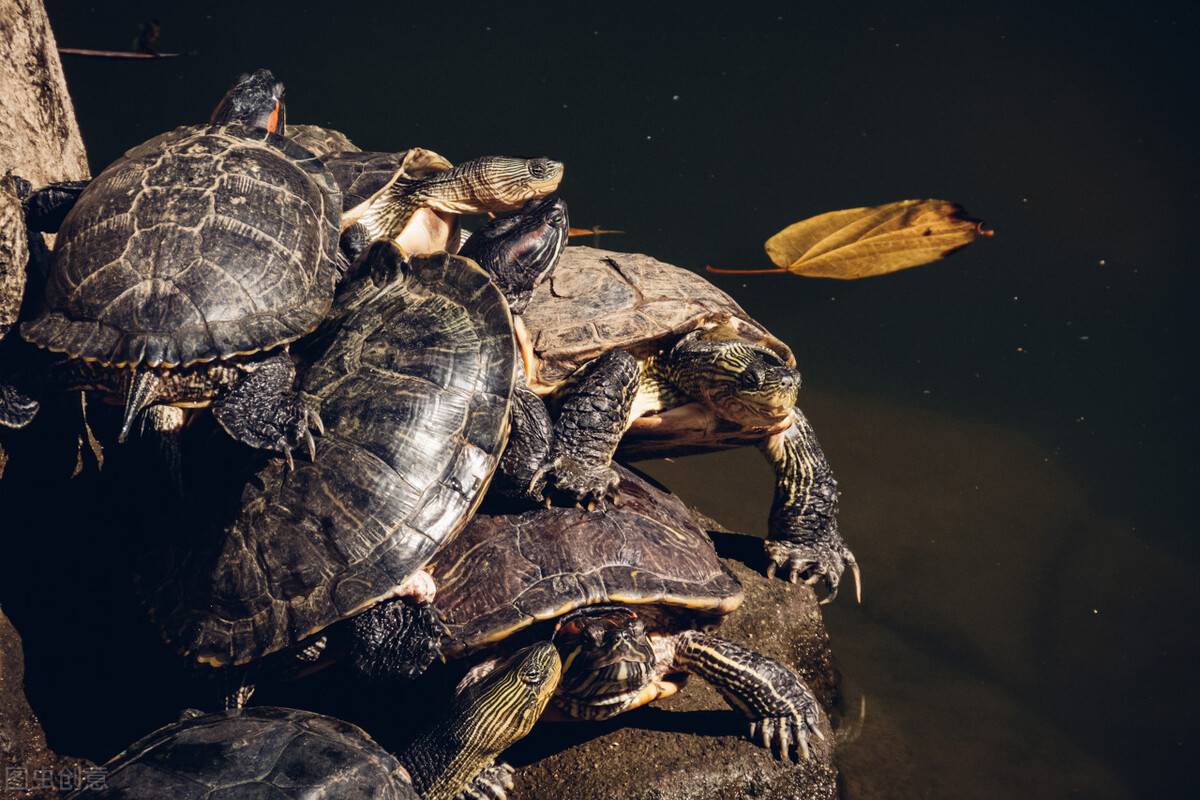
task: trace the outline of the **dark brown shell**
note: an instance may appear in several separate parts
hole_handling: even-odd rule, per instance
[[[164,727],[139,740],[104,766],[104,789],[83,791],[82,797],[130,800],[216,800],[233,797],[248,798],[302,797],[314,800],[418,800],[407,772],[400,762],[356,725],[308,711],[273,707],[254,707],[187,718]]]
[[[222,531],[202,531],[195,537],[171,536],[166,566],[154,574],[161,582],[150,604],[168,639],[198,661],[216,666],[245,663],[285,648],[388,597],[462,528],[484,493],[506,443],[516,361],[511,317],[502,295],[473,261],[444,255],[411,259],[409,276],[351,314],[340,325],[329,347],[304,375],[303,390],[319,398],[326,433],[317,439],[316,459],[298,458],[293,472],[276,456],[244,485],[237,518]]]
[[[582,606],[604,603],[670,606],[683,610],[679,618],[716,620],[736,609],[743,600],[741,585],[725,570],[709,538],[679,499],[653,487],[621,467],[621,506],[606,505],[597,511],[556,507],[531,511],[518,515],[477,515],[458,538],[439,554],[432,569],[438,588],[435,602],[449,631],[448,656],[465,655],[509,636],[541,620],[553,619]]]
[[[81,195],[58,234],[43,314],[21,327],[24,338],[40,347],[108,365],[180,366],[254,352],[290,342],[313,330],[329,310],[336,278],[341,195],[326,167],[311,153],[287,139],[238,126],[216,128],[191,126],[177,129],[133,149],[102,172]]]
[[[624,348],[636,352],[661,346],[697,328],[728,324],[746,339],[764,344],[779,353],[790,364],[796,363],[791,350],[750,317],[732,298],[697,274],[642,254],[615,252],[580,246],[567,247],[550,279],[537,287],[522,317],[533,353],[525,361],[530,386],[540,393],[550,392],[585,363],[614,348]]]

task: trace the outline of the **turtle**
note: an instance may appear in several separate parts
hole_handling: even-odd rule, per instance
[[[465,797],[485,799],[512,786],[510,773],[493,765],[496,755],[527,733],[542,712],[557,683],[561,666],[555,648],[542,642],[514,655],[489,684],[456,699],[445,715],[419,737],[397,758],[381,747],[357,725],[310,711],[270,706],[228,710],[209,714],[186,710],[179,720],[144,737],[105,764],[102,787],[84,787],[71,797],[88,797],[157,800],[168,796],[182,800],[231,800],[235,798],[299,797],[334,800],[450,800],[465,791]]]
[[[420,255],[443,251],[457,253],[462,240],[459,215],[471,213],[504,214],[552,193],[562,179],[563,164],[547,158],[524,159],[490,156],[461,164],[457,169],[448,159],[427,148],[417,147],[395,152],[362,151],[342,132],[313,125],[291,127],[290,138],[309,145],[320,155],[333,174],[343,194],[342,247],[347,260],[353,263],[371,241],[377,238],[392,238],[406,255]],[[382,213],[393,221],[381,224],[377,219]]]
[[[837,484],[809,421],[795,403],[801,379],[791,349],[748,315],[732,298],[694,273],[642,255],[566,246],[566,212],[542,200],[473,234],[461,251],[482,265],[504,289],[513,310],[525,387],[513,396],[520,403],[503,475],[528,477],[505,493],[540,502],[561,494],[590,508],[615,493],[616,473],[611,464],[619,445],[628,457],[673,455],[757,443],[776,471],[776,488],[765,545],[770,576],[782,566],[784,578],[827,585],[826,603],[836,596],[842,573],[848,565],[860,597],[858,562],[842,540],[837,523]],[[556,252],[553,269],[531,279],[528,262],[543,250]],[[529,396],[546,397],[555,410],[553,417]]]
[[[730,296],[696,274],[645,255],[569,245],[549,278],[535,287],[516,324],[527,387],[554,408],[552,443],[543,464],[535,470],[528,490],[531,497],[561,496],[589,507],[614,498],[617,476],[611,462],[619,447],[626,458],[670,456],[750,444],[758,445],[776,472],[776,486],[765,544],[769,574],[828,587],[823,603],[834,599],[845,567],[850,567],[860,597],[858,562],[841,537],[837,522],[838,486],[810,423],[796,404],[801,379],[792,350],[746,313]]]
[[[371,238],[391,238],[414,253],[444,249],[419,226],[425,204],[465,211],[503,211],[552,189],[561,177],[562,165],[549,160],[484,157],[451,169],[448,161],[419,148],[375,157],[392,171],[371,170],[369,178],[382,184],[369,199],[357,199],[363,173],[347,180],[348,213],[336,175],[346,178],[345,163],[360,163],[360,153],[315,154],[284,137],[283,88],[266,69],[241,77],[217,107],[209,126],[183,127],[132,150],[81,191],[62,225],[44,313],[21,327],[25,340],[68,356],[67,385],[125,397],[125,414],[119,438],[123,442],[140,414],[153,431],[176,437],[186,420],[182,409],[212,405],[214,416],[234,438],[252,446],[283,453],[292,467],[291,449],[304,442],[311,457],[322,422],[294,391],[295,369],[288,350],[291,343],[313,330],[329,311],[335,287],[350,261],[338,251],[341,229],[381,215],[391,222],[370,226]],[[332,147],[340,140],[336,132],[309,129],[305,138]],[[17,427],[33,419],[25,412]]]
[[[418,167],[425,173],[412,181],[401,175],[377,186],[369,196],[363,188],[364,201],[343,211],[342,226],[348,237],[360,244],[384,238],[394,239],[406,255],[416,255],[443,250],[456,253],[461,242],[457,215],[482,213],[497,214],[517,210],[530,201],[550,195],[560,184],[564,171],[563,163],[544,157],[526,159],[501,156],[486,156],[452,166],[441,156],[421,148],[415,148],[405,153],[414,171]]]
[[[594,510],[557,506],[515,513],[479,514],[428,566],[440,588],[434,602],[445,630],[441,645],[444,658],[474,661],[460,685],[467,686],[505,661],[508,652],[531,641],[552,641],[565,666],[552,706],[573,719],[603,720],[675,693],[689,673],[708,681],[748,721],[751,738],[786,759],[808,758],[810,736],[824,738],[818,725],[822,711],[811,691],[793,669],[713,632],[744,600],[743,588],[718,557],[712,542],[683,502],[619,466],[621,505],[605,504]]]
[[[470,260],[445,253],[405,260],[394,243],[380,239],[363,256],[360,275],[340,289],[333,313],[308,356],[299,388],[326,423],[315,457],[289,468],[282,456],[266,456],[243,482],[231,481],[229,468],[205,471],[216,485],[232,484],[232,513],[214,520],[189,510],[176,536],[153,542],[140,574],[151,612],[169,642],[196,665],[239,668],[281,653],[272,664],[330,663],[344,651],[323,652],[325,629],[342,628],[349,652],[370,654],[381,649],[399,676],[422,671],[436,655],[436,622],[428,604],[436,588],[422,568],[431,555],[462,528],[482,498],[506,444],[517,362],[510,310],[485,271]],[[409,651],[389,647],[390,634],[411,629],[427,631]],[[222,492],[220,486],[203,490],[210,499]],[[208,504],[219,511],[224,504],[212,498]]]
[[[286,454],[303,442],[314,451],[312,432],[322,425],[293,389],[295,370],[287,346],[316,327],[329,311],[336,283],[344,268],[337,254],[341,193],[323,163],[307,150],[281,136],[284,124],[283,87],[267,69],[240,77],[219,102],[208,125],[179,127],[128,151],[81,190],[59,228],[41,314],[21,324],[21,337],[40,348],[67,357],[54,374],[67,388],[92,390],[126,405],[119,438],[123,441],[146,408],[161,407],[142,420],[164,434],[181,430],[187,408],[211,406],[215,418],[233,438],[248,445]]]

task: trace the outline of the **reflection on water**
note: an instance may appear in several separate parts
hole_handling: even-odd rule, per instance
[[[563,189],[575,223],[627,230],[604,246],[646,252],[678,264],[762,265],[761,241],[791,221],[822,211],[925,195],[959,200],[998,231],[996,237],[936,266],[851,284],[772,277],[715,279],[796,350],[806,380],[803,403],[843,484],[842,528],[864,571],[864,604],[844,595],[825,613],[853,709],[856,695],[869,697],[863,731],[841,754],[850,797],[1123,797],[1161,791],[1184,797],[1199,783],[1185,754],[1194,738],[1197,577],[1194,349],[1195,114],[1197,10],[1159,5],[1151,14],[1120,3],[1019,13],[997,6],[923,8],[892,2],[745,8],[723,19],[644,6],[635,14],[592,4],[585,16],[526,12],[505,3],[483,9],[371,3],[363,14],[297,12],[292,3],[52,2],[47,4],[63,45],[123,48],[146,18],[162,20],[161,48],[200,54],[159,63],[68,62],[67,72],[94,168],[155,133],[203,116],[234,73],[267,64],[289,84],[289,119],[336,125],[368,148],[426,145],[457,161],[487,152],[554,156],[568,165]],[[771,492],[771,471],[749,450],[645,465],[650,472],[731,527],[762,533]],[[156,716],[144,711],[126,727],[146,729]],[[113,619],[138,613],[122,600]],[[121,678],[118,660],[96,666]],[[41,672],[69,679],[61,664]]]

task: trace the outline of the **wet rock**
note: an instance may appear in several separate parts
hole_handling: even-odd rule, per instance
[[[92,766],[89,762],[59,756],[48,748],[43,730],[27,701],[24,689],[24,653],[20,637],[4,613],[0,610],[0,770],[0,793],[6,798],[45,798],[58,797],[56,787],[71,787],[77,784],[85,769]]]
[[[508,755],[518,768],[513,798],[559,798],[581,800],[827,800],[838,797],[838,776],[832,760],[833,733],[826,718],[820,722],[826,740],[813,740],[813,759],[798,766],[779,761],[746,738],[742,716],[732,712],[715,690],[694,677],[677,696],[606,722],[543,722]],[[721,634],[796,667],[827,711],[835,700],[838,679],[815,595],[806,587],[768,580],[748,566],[761,558],[761,540],[750,536],[715,533],[718,549],[745,589],[746,603],[721,627]]]

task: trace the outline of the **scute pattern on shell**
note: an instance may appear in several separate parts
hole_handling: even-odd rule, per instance
[[[87,792],[82,796],[131,800],[214,800],[225,797],[286,798],[304,797],[313,800],[418,800],[405,768],[356,725],[308,711],[269,707],[257,707],[203,715],[168,725],[140,740],[106,764],[105,790]]]
[[[318,439],[316,460],[300,459],[290,474],[282,458],[272,458],[244,488],[238,517],[222,532],[206,530],[171,556],[151,605],[168,638],[197,660],[216,665],[248,662],[284,648],[391,595],[394,588],[425,563],[437,548],[455,536],[481,500],[507,441],[509,409],[516,364],[511,315],[501,294],[474,261],[443,255],[409,261],[411,274],[386,301],[374,301],[346,318],[328,348],[304,375],[303,389],[319,398],[327,432]]]
[[[46,349],[111,365],[179,366],[262,350],[289,342],[312,330],[329,310],[336,280],[340,193],[329,172],[313,154],[289,140],[238,126],[215,128],[189,126],[157,137],[134,149],[103,171],[80,197],[58,234],[44,313],[21,330],[26,339]]]
[[[537,363],[528,379],[535,390],[551,390],[585,363],[616,347],[638,350],[683,335],[699,327],[724,323],[732,324],[745,338],[768,345],[794,364],[791,350],[754,321],[733,299],[701,276],[643,254],[615,252],[580,246],[567,247],[550,279],[538,286],[522,318],[529,333]]]
[[[620,468],[621,506],[606,505],[595,511],[558,507],[534,510],[518,515],[478,515],[436,559],[433,576],[438,583],[437,606],[450,633],[447,655],[461,655],[482,647],[502,633],[512,633],[539,620],[551,619],[585,605],[610,602],[675,605],[724,615],[741,603],[742,587],[723,567],[707,534],[697,526],[692,515],[679,499],[656,489],[624,468]]]

